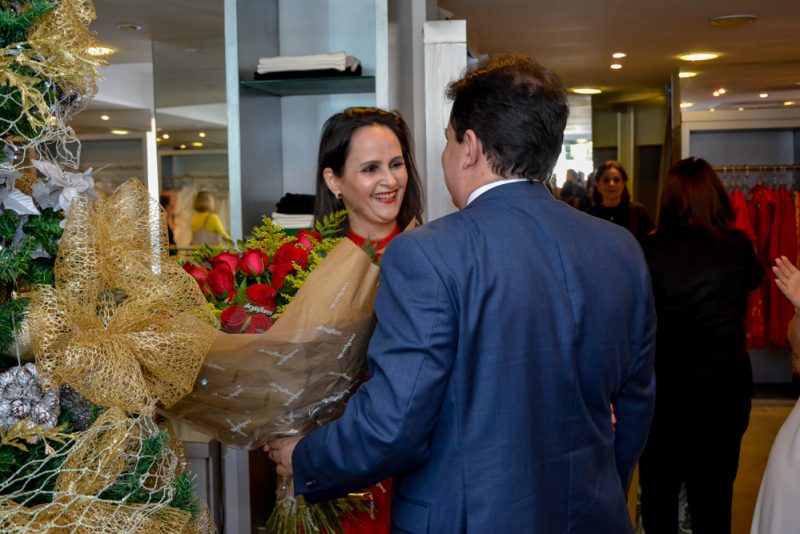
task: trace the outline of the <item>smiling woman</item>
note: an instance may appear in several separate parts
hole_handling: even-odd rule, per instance
[[[320,143],[317,175],[315,215],[316,220],[343,208],[350,210],[344,232],[356,243],[362,245],[368,240],[375,244],[376,252],[381,252],[391,238],[414,219],[421,220],[422,210],[422,189],[411,148],[411,138],[408,127],[399,114],[369,107],[358,107],[347,109],[330,117],[323,128]]]

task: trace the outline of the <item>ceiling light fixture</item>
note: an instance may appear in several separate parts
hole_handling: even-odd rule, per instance
[[[143,28],[141,26],[136,24],[130,23],[119,23],[121,24],[116,24],[116,28],[123,31],[132,32],[139,31]]]
[[[695,104],[691,102],[681,102],[680,104],[680,108],[688,108],[693,106]]]
[[[202,147],[205,145],[201,142],[193,142],[190,144],[194,147]]]
[[[730,27],[745,26],[751,24],[757,20],[757,17],[751,14],[735,14],[731,15],[717,16],[709,18],[709,24],[714,27]]]
[[[613,70],[617,70],[622,69],[622,65],[618,63],[613,63],[615,64],[611,64],[610,67]]]
[[[738,111],[744,111],[744,107],[740,107],[739,106]]]
[[[621,59],[626,57],[627,55],[626,53],[622,52],[616,52],[612,54],[612,58],[617,59]]]
[[[578,138],[574,141],[578,144],[585,144],[589,141],[587,139],[583,138]]]
[[[784,106],[790,106],[795,105],[795,102],[793,101],[786,101],[782,104],[784,104]]]
[[[104,114],[100,116],[100,118],[101,120],[106,121],[110,120],[110,116],[105,114]]]
[[[101,57],[108,56],[116,52],[115,48],[103,45],[99,45],[97,46],[89,47],[85,50],[89,55],[97,57]]]
[[[717,90],[712,93],[714,97],[718,97],[720,96],[720,92]]]
[[[204,138],[206,137],[206,133],[204,132],[199,132],[198,135],[199,137]]]
[[[118,129],[113,129],[109,132],[112,134],[117,135],[126,135],[130,132],[128,130]]]
[[[697,72],[689,71],[681,71],[683,72],[679,72],[679,78],[690,78],[695,77],[699,74]]]
[[[721,88],[718,90],[721,95],[726,93],[727,92],[725,88]]]
[[[186,149],[186,145],[184,144],[182,144],[178,147],[181,149]]]
[[[769,96],[768,93],[760,93],[759,96],[761,98],[767,98]]]
[[[602,90],[596,88],[588,87],[580,87],[576,88],[573,88],[572,91],[577,94],[586,95],[594,95],[602,93]]]
[[[171,136],[167,133],[165,133],[161,136],[165,139],[169,139],[170,137]]]
[[[709,108],[711,109],[708,111],[713,112],[717,111],[715,109],[715,108]]]
[[[705,61],[715,59],[719,57],[719,53],[709,52],[698,52],[694,53],[689,53],[678,56],[680,60],[689,61]]]

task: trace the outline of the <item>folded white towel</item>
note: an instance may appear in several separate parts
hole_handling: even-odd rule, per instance
[[[309,228],[313,226],[314,217],[313,214],[284,214],[277,212],[272,212],[271,217],[274,223],[285,228],[293,229],[298,228]]]
[[[335,69],[341,71],[349,70],[353,71],[359,66],[359,60],[352,56],[348,56],[344,51],[331,53],[300,56],[284,56],[260,58],[256,69],[259,74],[263,74],[272,72],[293,71],[317,70],[324,69]]]

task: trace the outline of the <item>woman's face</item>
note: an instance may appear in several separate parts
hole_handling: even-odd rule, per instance
[[[335,195],[340,194],[345,207],[349,210],[348,219],[351,230],[360,236],[372,239],[378,239],[386,236],[393,230],[404,196],[408,180],[407,172],[400,142],[391,129],[380,125],[371,125],[358,128],[353,134],[350,143],[350,148],[341,177],[335,175],[330,167],[324,170],[324,177],[329,188]]]
[[[602,197],[602,203],[604,206],[613,207],[617,205],[621,202],[623,192],[625,188],[625,184],[622,175],[618,169],[612,167],[607,169],[599,179],[596,186]]]

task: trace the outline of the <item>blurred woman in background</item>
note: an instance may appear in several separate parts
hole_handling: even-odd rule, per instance
[[[670,169],[661,197],[657,231],[643,240],[642,245],[651,272],[658,324],[655,361],[657,386],[654,421],[640,462],[640,479],[644,528],[647,534],[676,533],[678,521],[678,496],[681,485],[685,483],[693,534],[730,532],[733,484],[737,472],[741,440],[748,425],[753,391],[751,363],[745,345],[745,317],[748,293],[760,285],[765,273],[747,236],[733,227],[734,215],[727,193],[711,166],[703,159],[689,158],[677,163]]]
[[[628,175],[620,162],[615,160],[607,160],[598,166],[594,174],[593,206],[588,209],[589,214],[608,220],[626,228],[640,241],[653,230],[653,224],[651,219],[643,205],[633,202],[627,187]]]

